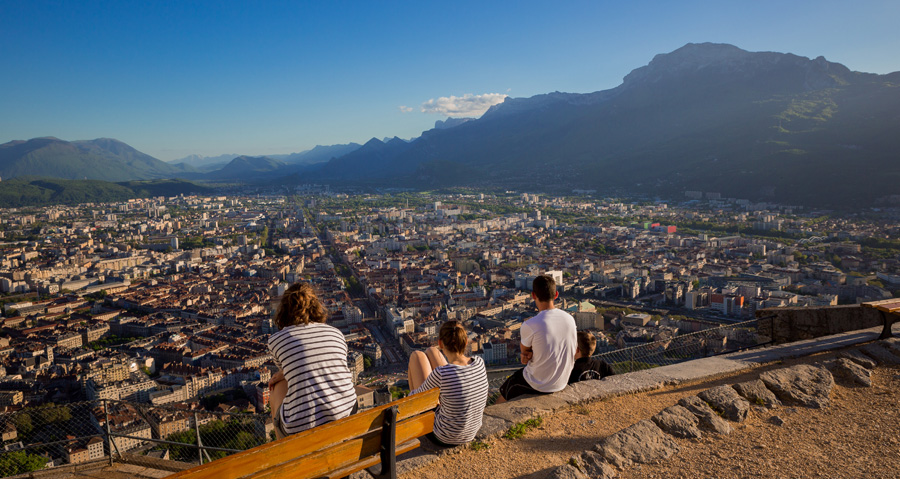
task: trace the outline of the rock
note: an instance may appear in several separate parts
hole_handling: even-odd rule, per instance
[[[834,385],[833,375],[825,368],[802,364],[786,368],[774,370],[763,373],[760,378],[771,391],[781,400],[788,403],[797,403],[806,407],[821,408],[830,405],[830,392]]]
[[[893,337],[891,338],[887,338],[883,340],[878,341],[877,343],[895,355],[900,356],[900,338]]]
[[[589,479],[587,475],[586,475],[577,468],[570,464],[566,464],[558,467],[551,472],[549,477],[552,479]]]
[[[896,356],[880,345],[876,343],[872,343],[859,348],[860,351],[872,358],[880,364],[891,365],[895,365],[900,364],[900,357]]]
[[[859,385],[866,387],[872,387],[872,382],[871,377],[872,371],[846,358],[839,358],[835,360],[827,362],[826,366],[832,373],[836,379],[841,380],[842,384],[854,386]]]
[[[877,363],[857,349],[850,350],[844,351],[838,354],[838,357],[848,359],[868,369],[874,369]]]
[[[699,428],[699,422],[698,418],[685,408],[679,405],[675,405],[665,409],[651,418],[651,420],[664,431],[676,437],[685,438],[700,438],[702,434]]]
[[[667,459],[679,451],[679,447],[672,437],[665,433],[651,421],[643,420],[631,426],[603,439],[594,449],[609,462],[620,468],[628,466],[634,463],[640,463],[644,464],[663,459]]]
[[[771,408],[781,406],[781,403],[778,399],[765,385],[760,379],[734,384],[733,387],[738,394],[747,399],[750,403]]]
[[[688,410],[699,419],[701,428],[714,432],[722,434],[730,434],[733,429],[730,424],[719,416],[709,405],[697,396],[690,396],[680,400],[678,404]]]
[[[749,402],[738,394],[735,389],[727,385],[723,385],[706,390],[699,393],[698,397],[710,404],[713,409],[722,413],[726,419],[736,422],[742,422],[746,419],[749,412],[750,406]]]
[[[785,422],[781,417],[777,416],[773,416],[769,418],[769,422],[775,425],[779,426],[783,426]]]
[[[577,462],[579,467],[588,477],[596,479],[611,479],[617,476],[617,471],[598,453],[591,451],[586,451],[574,458]]]

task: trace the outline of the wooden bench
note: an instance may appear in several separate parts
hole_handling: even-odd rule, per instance
[[[892,337],[892,324],[900,319],[900,299],[889,299],[880,301],[866,302],[862,303],[863,307],[873,308],[881,312],[884,321],[884,325],[881,335],[880,333],[879,339],[884,339]]]
[[[184,471],[168,477],[182,479],[290,478],[297,479],[340,478],[381,463],[379,478],[396,478],[396,456],[419,446],[418,438],[433,431],[434,408],[438,405],[439,389],[427,391],[305,431]]]

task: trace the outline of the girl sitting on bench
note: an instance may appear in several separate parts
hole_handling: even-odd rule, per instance
[[[441,446],[455,446],[472,441],[482,424],[482,418],[488,395],[488,384],[484,362],[480,357],[470,358],[464,355],[468,339],[465,329],[456,321],[450,321],[443,324],[440,330],[438,346],[429,348],[424,352],[416,351],[411,355],[408,372],[411,395],[436,387],[440,388],[439,405],[435,413],[434,430],[428,436],[431,441]]]
[[[269,381],[270,397],[269,402],[277,436],[281,438],[348,416],[356,411],[357,398],[347,362],[348,348],[343,334],[335,327],[325,324],[327,316],[324,308],[316,296],[311,286],[305,283],[295,283],[285,291],[273,320],[281,331],[270,336],[268,346],[280,370]]]

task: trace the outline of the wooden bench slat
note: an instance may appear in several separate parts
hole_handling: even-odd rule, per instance
[[[437,388],[415,395],[296,434],[184,471],[168,477],[179,479],[235,479],[274,466],[328,447],[352,437],[361,435],[369,431],[380,430],[383,422],[384,411],[394,405],[398,406],[398,422],[434,408],[438,402],[439,392]]]
[[[381,431],[372,431],[367,434],[286,462],[245,476],[246,479],[306,479],[319,478],[327,475],[332,471],[354,469],[359,470],[367,466],[357,464],[361,462],[371,465],[377,464],[380,460],[379,456],[381,441]],[[396,427],[396,444],[403,444],[429,433],[433,430],[434,414],[432,411],[398,423]],[[367,459],[373,456],[377,459],[373,462]]]
[[[329,479],[340,479],[356,472],[376,465],[380,463],[380,457],[376,455],[352,465],[331,473],[322,477]],[[396,446],[395,451],[398,456],[419,447],[420,443],[418,439],[414,439]]]

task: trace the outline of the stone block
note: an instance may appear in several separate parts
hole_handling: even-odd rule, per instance
[[[631,426],[603,439],[594,449],[609,462],[620,468],[636,463],[644,464],[659,460],[667,459],[679,451],[679,447],[672,437],[665,433],[651,421],[643,420]]]
[[[769,408],[781,406],[781,403],[772,391],[766,388],[765,384],[760,379],[734,384],[733,387],[737,393],[748,400],[752,404],[760,405]]]
[[[710,431],[721,434],[730,434],[733,430],[732,426],[715,412],[708,404],[697,396],[682,398],[677,404],[685,408],[693,414],[699,419],[701,428]]]
[[[675,405],[665,409],[650,419],[665,432],[679,438],[700,438],[702,434],[699,428],[699,419],[683,406]]]
[[[767,387],[774,392],[779,399],[786,403],[803,405],[807,407],[818,408],[827,407],[830,403],[830,392],[834,385],[833,375],[825,368],[802,364],[786,368],[764,372],[760,377]]]
[[[698,397],[705,401],[715,410],[723,414],[726,419],[736,422],[743,422],[747,417],[750,409],[750,405],[748,401],[739,395],[735,389],[727,385],[723,385],[706,390],[699,393]]]

